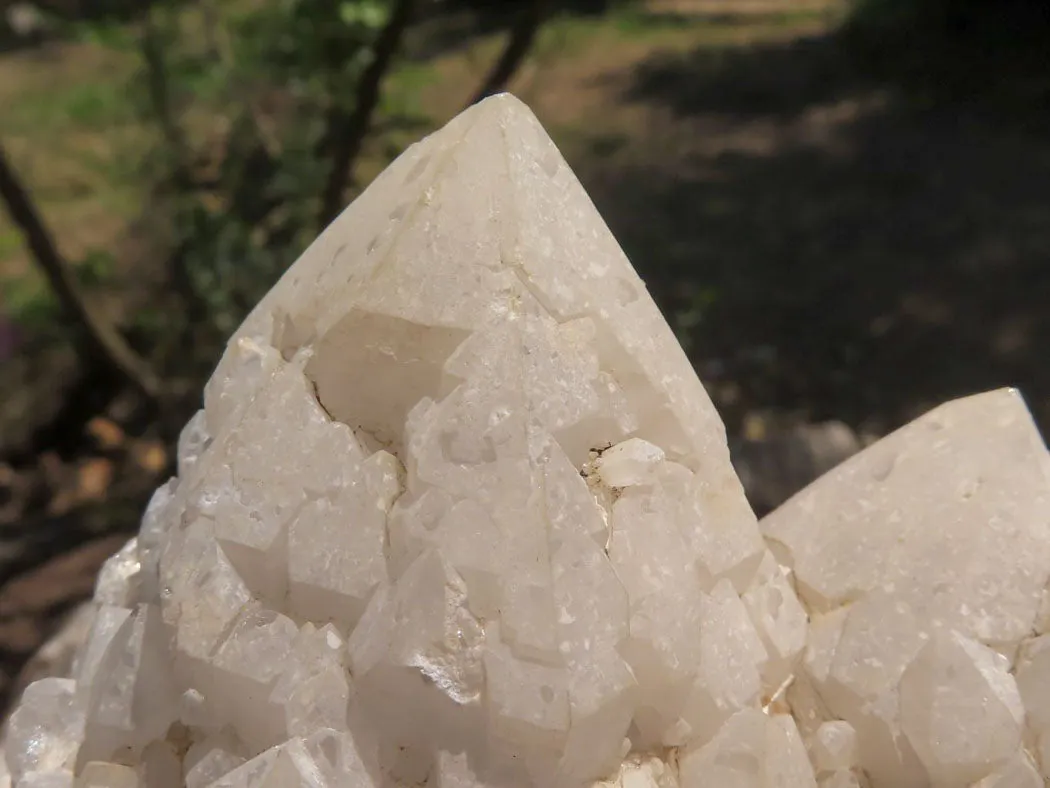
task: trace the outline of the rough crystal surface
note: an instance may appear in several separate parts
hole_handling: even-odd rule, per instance
[[[1038,759],[1038,741],[1046,729],[1047,674],[1041,657],[1046,620],[1042,615],[1050,572],[1050,457],[1017,391],[1005,389],[950,402],[888,436],[816,482],[763,520],[763,531],[778,557],[792,569],[800,597],[813,615],[799,679],[786,694],[800,721],[845,720],[856,731],[859,765],[877,786],[962,786],[1022,778]]]
[[[99,580],[93,626],[69,677],[32,684],[11,721],[6,757],[14,785],[116,788],[408,788],[847,788],[851,786],[1036,786],[1050,748],[1048,456],[1016,394],[1002,391],[950,404],[870,448],[757,524],[730,463],[722,424],[673,335],[567,165],[530,112],[510,96],[483,101],[402,155],[307,250],[235,333],[178,445],[178,474],[153,495],[137,538],[109,561]]]

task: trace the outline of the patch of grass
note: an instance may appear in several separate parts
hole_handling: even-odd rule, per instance
[[[678,30],[684,27],[696,25],[695,17],[683,13],[667,12],[655,12],[634,5],[630,5],[614,10],[611,16],[612,24],[623,33],[631,35],[644,35],[662,32],[668,30]]]
[[[8,259],[21,251],[23,244],[22,235],[14,228],[2,227],[0,230],[0,262]]]
[[[532,50],[532,58],[545,60],[555,57],[561,58],[570,57],[593,45],[596,35],[614,28],[606,18],[598,20],[582,18],[568,13],[563,13],[548,21],[539,33]]]
[[[75,259],[95,248],[112,248],[131,219],[141,212],[146,188],[140,166],[150,136],[139,120],[134,97],[128,89],[134,66],[128,28],[100,24],[89,28],[75,28],[69,40],[52,44],[45,53],[24,52],[5,55],[0,70],[0,139],[33,195],[46,223],[54,229],[64,253]],[[18,233],[0,212],[0,275],[11,277],[22,267],[27,258]],[[13,295],[7,294],[31,320],[48,313],[39,307],[32,283],[15,283]]]
[[[22,272],[8,274],[0,280],[0,309],[8,319],[27,330],[41,330],[60,317],[59,306],[49,286],[37,269],[28,268]],[[81,285],[88,289],[104,289],[111,284],[116,273],[116,259],[106,250],[92,250],[76,263],[73,270]],[[6,239],[11,233],[0,234],[0,239]]]
[[[825,5],[805,5],[780,9],[748,12],[706,11],[681,12],[652,10],[641,4],[624,4],[614,9],[608,16],[609,23],[628,36],[652,37],[661,33],[687,31],[693,34],[706,30],[713,31],[722,29],[796,27],[817,22],[824,22],[842,15],[844,11],[840,4],[833,0]]]
[[[70,81],[58,79],[51,82],[18,91],[7,100],[0,126],[6,133],[45,133],[66,132],[72,128],[82,131],[107,129],[130,122],[134,119],[134,108],[128,96],[126,81],[131,72],[126,69],[114,70],[108,62],[89,64],[95,66],[75,75]]]
[[[428,120],[428,116],[424,109],[423,96],[426,91],[433,88],[439,82],[439,76],[430,64],[407,62],[402,64],[393,71],[387,81],[382,103],[382,114],[408,121]]]
[[[30,332],[47,328],[55,322],[59,316],[59,308],[56,300],[39,275],[34,272],[28,272],[22,275],[10,277],[0,281],[0,304],[6,316],[16,325]]]

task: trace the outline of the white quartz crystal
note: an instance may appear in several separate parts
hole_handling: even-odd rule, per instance
[[[1050,457],[1017,391],[1001,390],[948,403],[873,445],[801,492],[763,521],[763,531],[778,558],[792,568],[798,592],[812,615],[799,692],[788,694],[797,715],[808,705],[810,718],[847,721],[857,733],[858,764],[878,787],[990,785],[1025,774],[1038,759],[1038,739],[1047,729],[1048,671],[1043,649],[1041,608],[1050,576]],[[1031,748],[1023,758],[1017,754],[1021,745]]]
[[[822,723],[815,732],[810,749],[812,761],[817,772],[848,770],[857,765],[857,733],[847,721],[831,721]]]
[[[1038,785],[1050,745],[1047,579],[1050,572],[1048,456],[1016,394],[1002,391],[950,404],[870,448],[789,502],[759,527],[730,464],[723,426],[673,335],[569,168],[532,114],[512,97],[489,98],[404,153],[306,251],[235,333],[178,445],[178,474],[153,495],[138,537],[108,563],[98,582],[93,628],[69,677],[33,683],[11,720],[6,754],[14,786],[119,788],[576,788],[811,788]]]
[[[20,704],[9,719],[5,749],[7,764],[13,784],[18,785],[24,775],[34,773],[61,772],[72,769],[79,745],[84,735],[84,706],[76,701],[76,684],[72,679],[46,678],[33,683],[26,689]]]

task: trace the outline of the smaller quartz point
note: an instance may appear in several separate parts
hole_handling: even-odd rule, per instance
[[[443,751],[438,754],[432,771],[426,783],[426,788],[485,788],[485,784],[477,776],[464,753],[453,754]]]
[[[739,788],[815,788],[816,783],[801,737],[790,717],[772,717],[753,709],[745,709],[736,713],[710,742],[696,749],[690,748],[679,754],[681,788]]]
[[[74,783],[75,788],[139,788],[141,783],[138,775],[134,769],[130,767],[106,762],[89,762],[82,767]]]
[[[341,788],[348,785],[357,788],[378,788],[347,735],[321,728],[305,740],[294,738],[262,753],[210,784],[209,788]]]
[[[290,524],[288,538],[289,606],[292,611],[335,622],[347,629],[357,622],[376,587],[388,577],[384,551],[387,514],[400,492],[400,462],[392,455],[382,450],[365,460],[357,470],[358,477],[354,484],[343,488],[330,497],[317,498],[305,504]]]
[[[1043,788],[1045,783],[1043,778],[1027,753],[1023,750],[1019,750],[1007,763],[981,780],[973,784],[973,788]]]
[[[219,733],[213,734],[192,745],[183,758],[182,766],[185,773],[185,788],[205,788],[225,775],[235,770],[246,762],[246,758],[238,753],[243,747],[227,729]]]
[[[818,781],[819,788],[864,788],[858,776],[854,771],[846,770],[837,770],[822,776]]]
[[[204,687],[211,718],[219,724],[231,726],[250,749],[259,751],[287,738],[284,720],[269,707],[268,700],[286,665],[293,656],[292,648],[300,631],[291,619],[273,611],[247,606],[211,659],[212,671],[209,684]]]
[[[807,613],[797,598],[788,578],[770,553],[765,553],[754,581],[741,597],[765,649],[766,657],[761,666],[761,674],[765,698],[769,697],[782,687],[793,675],[800,656],[805,647],[808,627]]]
[[[657,446],[636,437],[615,445],[601,454],[594,463],[602,483],[612,488],[621,488],[643,484],[651,480],[653,473],[665,458],[664,452]]]
[[[97,579],[94,597],[96,601],[105,604],[129,608],[134,606],[139,595],[141,568],[137,538],[133,538],[119,551],[105,562]]]
[[[46,678],[33,683],[27,688],[19,705],[9,720],[5,753],[14,786],[18,786],[24,775],[32,772],[45,773],[71,769],[83,736],[84,714],[76,699],[76,686],[74,680],[58,678]]]
[[[957,633],[937,632],[903,673],[900,684],[900,714],[902,728],[935,783],[960,785],[976,781],[1002,765],[1015,753],[1020,742],[1025,717],[1021,698],[1005,657]]]
[[[277,788],[279,779],[289,780],[286,784],[289,788],[299,788],[300,783],[296,783],[295,765],[288,756],[286,752],[291,746],[302,743],[297,740],[292,740],[284,744],[279,745],[265,751],[245,762],[209,784],[208,788]]]
[[[348,724],[348,712],[352,691],[348,672],[346,644],[338,630],[331,624],[319,629],[308,623],[299,631],[269,698],[269,705],[275,709],[271,714],[279,714],[283,711],[285,732],[290,736],[307,736],[316,729],[344,730]]]
[[[132,615],[130,609],[103,603],[96,612],[93,624],[86,641],[81,647],[74,669],[73,677],[76,681],[78,699],[83,706],[87,705],[91,689],[103,660],[106,656],[115,636],[122,631]]]
[[[160,599],[159,574],[159,562],[161,549],[166,539],[166,530],[169,524],[168,518],[172,513],[171,509],[177,487],[177,480],[173,478],[155,490],[145,510],[139,534],[136,538],[136,543],[140,568],[139,573],[139,591],[142,602],[159,603]]]
[[[74,788],[74,774],[70,771],[31,772],[27,773],[23,776],[22,780],[17,783],[18,788]]]
[[[679,782],[675,770],[660,758],[640,756],[629,756],[621,765],[613,777],[594,784],[594,788],[679,788]]]
[[[86,719],[84,737],[78,756],[79,763],[112,757],[117,751],[126,749],[139,754],[151,741],[163,739],[169,726],[177,717],[177,693],[167,660],[166,643],[159,609],[149,605],[140,605],[114,634],[100,660],[86,699]]]
[[[193,416],[180,433],[177,446],[178,477],[183,478],[190,476],[197,461],[208,447],[211,441],[211,436],[208,431],[206,412],[202,409]]]
[[[810,750],[815,769],[819,772],[846,771],[857,765],[857,733],[849,723],[842,721],[823,722],[817,729],[813,737]]]
[[[303,749],[322,776],[321,788],[340,788],[345,785],[352,785],[356,788],[380,788],[374,776],[376,768],[375,755],[365,743],[371,741],[365,736],[354,737],[348,730],[337,730],[323,727],[315,729],[311,735],[303,739]]]
[[[208,659],[251,599],[251,594],[215,540],[214,530],[209,520],[194,520],[183,532],[173,536],[167,544],[163,558],[166,565],[159,574],[165,600],[163,608],[167,624],[174,629],[174,668],[187,688],[201,689],[206,685],[210,671]]]
[[[761,690],[760,669],[767,659],[767,654],[742,602],[728,580],[721,580],[710,593],[702,596],[700,625],[701,639],[699,672],[691,688],[683,716],[689,727],[689,738],[701,742],[712,738],[726,720],[738,711],[758,706]]]
[[[141,783],[148,788],[184,788],[182,761],[180,750],[167,740],[151,742],[143,752],[137,771]]]

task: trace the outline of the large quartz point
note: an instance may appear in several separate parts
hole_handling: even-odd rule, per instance
[[[1035,786],[1050,754],[1050,648],[1042,635],[1050,617],[1047,455],[1017,397],[1007,391],[953,404],[863,453],[768,518],[764,537],[733,473],[720,420],[667,325],[565,162],[531,113],[512,97],[499,95],[476,106],[403,154],[307,250],[235,333],[179,443],[179,474],[155,492],[137,536],[99,576],[94,624],[69,676],[33,684],[12,718],[6,754],[14,785],[116,788],[576,788],[829,788],[833,786]]]
[[[1018,392],[1005,389],[948,403],[886,438],[827,474],[763,521],[763,530],[777,557],[793,569],[797,590],[812,617],[802,668],[788,694],[803,732],[825,730],[827,725],[849,726],[855,735],[857,763],[877,786],[1041,785],[1035,764],[1050,778],[1050,663],[1046,632],[1050,629],[1050,458]]]

